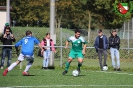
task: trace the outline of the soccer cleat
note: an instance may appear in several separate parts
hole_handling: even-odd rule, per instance
[[[8,69],[7,69],[3,72],[3,76],[6,76],[8,72]]]
[[[81,70],[80,72],[80,68],[77,68],[77,70],[79,73],[80,75]]]
[[[65,70],[62,74],[65,75],[68,71]]]
[[[23,76],[27,76],[31,74],[27,72],[23,72],[23,74],[22,72]]]

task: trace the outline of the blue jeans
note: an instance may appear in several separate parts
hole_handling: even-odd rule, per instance
[[[110,48],[111,57],[112,61],[112,66],[115,68],[120,68],[120,61],[119,50],[115,48]],[[117,67],[116,65],[117,62]],[[116,57],[116,61],[115,59]]]
[[[46,50],[45,52],[44,50],[43,59],[44,57],[43,63],[43,67],[48,67],[50,55],[51,50],[50,52],[50,50]]]
[[[13,50],[9,48],[5,48],[3,49],[2,50],[2,55],[1,62],[1,66],[4,66],[4,61],[7,54],[8,59],[7,62],[7,67],[9,67],[11,63],[12,51]]]

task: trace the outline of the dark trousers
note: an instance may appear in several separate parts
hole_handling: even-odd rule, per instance
[[[4,61],[7,54],[8,59],[7,62],[7,67],[9,67],[11,62],[12,53],[12,49],[8,48],[4,48],[3,50],[2,48],[2,55],[1,62],[1,66],[4,66]]]
[[[103,66],[104,66],[108,65],[106,64],[107,56],[107,50],[102,49],[98,49],[98,55],[100,67],[102,70]],[[102,62],[102,53],[104,56],[104,61],[102,65]]]

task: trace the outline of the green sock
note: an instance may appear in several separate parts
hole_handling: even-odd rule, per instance
[[[67,72],[70,65],[70,63],[68,62],[66,62],[66,67],[65,69]]]
[[[80,68],[82,65],[82,63],[78,63],[78,67],[76,68]]]

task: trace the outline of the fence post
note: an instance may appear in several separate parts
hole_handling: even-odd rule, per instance
[[[128,24],[128,55],[129,53],[129,38],[130,40],[129,35],[129,21]]]
[[[22,69],[22,62],[20,62],[20,69]]]
[[[62,48],[64,47],[61,47],[60,50],[60,65],[62,68]],[[60,46],[62,46],[62,28],[60,28]]]

